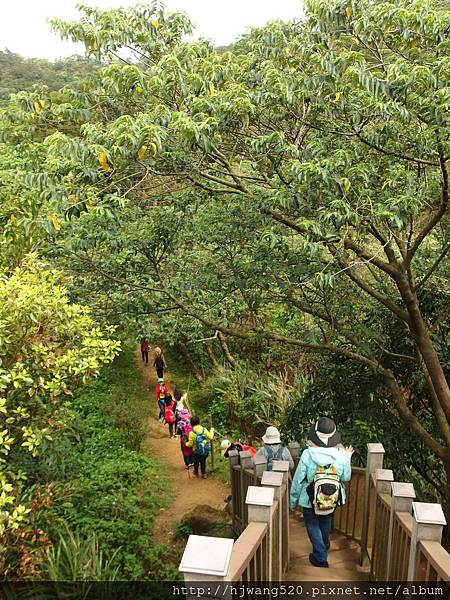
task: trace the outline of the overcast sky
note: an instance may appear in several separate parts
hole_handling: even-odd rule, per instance
[[[79,14],[75,8],[77,0],[1,0],[0,17],[0,49],[6,48],[27,57],[34,57],[54,59],[72,54],[84,52],[84,45],[61,41],[50,29],[45,18],[55,16],[69,20],[76,19]],[[261,26],[270,20],[279,19],[286,20],[301,16],[302,0],[164,0],[167,11],[182,11],[187,13],[196,26],[196,35],[211,38],[217,45],[225,45],[233,41],[249,27]],[[141,3],[137,0],[84,0],[84,4],[105,8],[125,6]]]

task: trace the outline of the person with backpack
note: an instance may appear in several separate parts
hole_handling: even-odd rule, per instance
[[[327,417],[321,417],[311,428],[308,435],[308,444],[302,454],[293,479],[290,494],[290,507],[293,511],[298,506],[302,507],[305,524],[313,550],[309,557],[309,561],[313,566],[328,568],[329,537],[331,530],[334,510],[345,503],[345,489],[343,483],[351,479],[351,457],[354,451],[351,446],[344,448],[340,443],[341,436],[337,431],[335,422]]]
[[[148,341],[145,337],[141,339],[140,344],[142,359],[147,365],[148,363],[149,345]]]
[[[165,404],[164,411],[164,422],[169,425],[169,437],[171,438],[175,437],[174,432],[176,405],[171,395],[172,394],[167,393],[164,399]]]
[[[266,432],[262,438],[264,444],[257,452],[254,458],[257,456],[261,456],[265,458],[267,462],[266,470],[271,471],[273,467],[273,461],[276,460],[288,461],[290,472],[294,467],[294,461],[288,448],[284,447],[281,442],[279,430],[273,426],[269,426],[266,430]]]
[[[193,464],[193,448],[186,445],[189,439],[189,435],[192,430],[191,420],[191,416],[188,410],[184,408],[179,413],[179,417],[176,426],[176,433],[180,438],[181,450],[186,469],[189,469]]]
[[[167,365],[161,350],[159,347],[156,347],[155,350],[154,362],[154,366],[156,370],[158,379],[159,378],[163,378],[164,374],[164,369],[166,369]]]
[[[239,452],[244,451],[249,451],[252,457],[256,455],[257,451],[251,445],[243,444],[240,442],[232,442],[228,439],[224,439],[221,443],[222,456],[225,458],[229,458],[229,451],[235,450]]]
[[[164,383],[164,379],[162,377],[158,379],[158,383],[155,389],[157,402],[158,403],[159,413],[158,421],[161,423],[163,421],[165,412],[165,396],[169,393],[168,386]]]
[[[200,467],[203,480],[207,478],[206,469],[206,461],[211,449],[211,445],[210,441],[214,438],[214,430],[213,428],[209,431],[200,424],[200,419],[194,415],[191,419],[192,430],[189,434],[189,438],[186,444],[187,447],[193,447],[194,476],[198,477],[199,466]]]

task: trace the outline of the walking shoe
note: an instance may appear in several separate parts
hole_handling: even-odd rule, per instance
[[[193,476],[194,474],[194,477],[198,478],[198,473],[194,472]]]
[[[202,474],[202,478],[205,479],[207,479],[207,474]]]
[[[323,562],[320,562],[315,559],[312,553],[310,554],[309,555],[309,561],[313,566],[317,567],[328,568],[329,566],[328,562],[327,561]]]

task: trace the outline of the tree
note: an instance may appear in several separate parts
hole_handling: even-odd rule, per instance
[[[81,23],[52,22],[61,35],[82,42],[101,58],[126,47],[138,56],[140,63],[112,64],[100,72],[93,86],[73,94],[72,109],[79,112],[70,132],[60,132],[51,107],[36,114],[35,106],[22,97],[23,120],[48,129],[46,167],[60,195],[59,210],[70,217],[86,210],[116,210],[119,199],[147,215],[146,244],[126,245],[115,283],[148,295],[162,308],[175,307],[208,328],[248,343],[271,343],[334,354],[363,365],[380,378],[403,422],[445,464],[447,513],[450,519],[450,394],[437,339],[448,321],[448,305],[428,315],[422,298],[441,286],[448,293],[444,267],[448,251],[448,53],[448,11],[427,1],[310,0],[305,22],[275,23],[249,33],[229,51],[219,55],[206,42],[182,43],[182,34],[190,25],[180,17],[167,16],[156,7],[104,12],[88,8]],[[105,247],[87,245],[81,254],[91,267],[111,278],[95,261],[105,259],[112,240],[106,233]],[[379,318],[395,322],[408,350],[398,353],[391,339],[376,325]],[[422,384],[413,390],[402,377],[403,365],[411,363]],[[414,412],[414,401],[421,401],[432,415],[432,423]]]

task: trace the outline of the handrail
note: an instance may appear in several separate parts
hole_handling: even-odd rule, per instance
[[[268,529],[267,523],[252,522],[248,524],[246,528],[239,537],[234,544],[229,565],[227,579],[229,581],[237,581],[241,576],[256,553],[264,537],[267,533]]]
[[[426,540],[421,540],[419,543],[419,552],[423,555],[442,581],[450,581],[450,556],[438,541]]]

